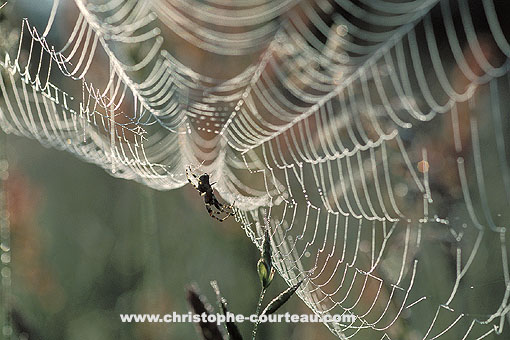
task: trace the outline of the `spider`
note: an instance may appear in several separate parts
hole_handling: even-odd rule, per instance
[[[206,172],[199,177],[193,173],[192,173],[190,168],[186,168],[186,175],[189,182],[199,192],[201,196],[204,196],[204,202],[207,210],[210,216],[215,219],[221,222],[225,221],[229,216],[234,216],[234,212],[232,211],[233,205],[226,205],[219,202],[215,196],[212,186],[217,182],[209,183],[209,176]],[[190,173],[198,181],[198,185],[195,185],[192,181],[190,177]],[[226,213],[226,217],[220,218],[215,215],[219,215],[222,213]],[[212,207],[214,207],[218,210],[214,212]]]

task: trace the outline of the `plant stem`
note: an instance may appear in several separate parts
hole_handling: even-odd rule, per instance
[[[266,290],[266,288],[262,287],[258,302],[256,310],[256,314],[258,318],[260,311],[262,303]],[[257,328],[259,324],[259,320],[257,318],[252,334],[252,340],[255,340],[256,336]]]

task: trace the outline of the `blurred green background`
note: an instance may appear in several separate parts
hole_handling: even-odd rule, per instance
[[[205,209],[201,198],[191,186],[169,192],[158,192],[133,182],[113,178],[96,166],[85,163],[66,153],[44,148],[32,140],[9,136],[5,139],[9,166],[9,178],[6,184],[10,217],[12,245],[12,290],[15,311],[22,317],[24,326],[32,332],[35,339],[199,339],[193,324],[122,324],[118,313],[187,313],[188,309],[185,299],[185,287],[194,282],[215,306],[215,297],[209,282],[216,279],[232,311],[248,315],[254,313],[259,293],[259,283],[255,267],[260,254],[234,219],[221,223],[210,218]],[[259,339],[322,339],[335,338],[323,325],[291,324],[261,325]],[[308,313],[307,307],[295,296],[282,308],[282,312]],[[287,287],[281,278],[276,278],[267,293],[267,301]],[[251,324],[241,324],[242,334],[250,334]]]

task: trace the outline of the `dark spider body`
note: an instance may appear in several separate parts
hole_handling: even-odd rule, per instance
[[[200,195],[204,197],[204,201],[207,210],[210,216],[222,222],[231,216],[234,216],[234,212],[232,211],[233,205],[225,205],[219,202],[215,196],[212,187],[215,183],[210,183],[208,174],[204,174],[199,177],[192,173],[191,174],[191,170],[186,169],[186,175],[189,183],[193,185],[197,191],[199,191]],[[197,186],[193,183],[189,175],[190,173],[198,182]],[[220,215],[222,212],[227,214],[222,218],[217,217],[216,215]],[[218,211],[213,211],[212,207],[216,208]]]

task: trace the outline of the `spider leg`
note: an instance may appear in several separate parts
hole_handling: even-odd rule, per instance
[[[210,205],[208,204],[205,205],[205,206],[210,216],[213,217],[214,214],[212,209]]]
[[[232,211],[233,207],[233,204],[229,205],[227,205],[220,203],[215,197],[214,199],[214,205],[219,211],[224,212],[230,216],[234,216],[234,212]]]
[[[233,210],[235,202],[236,201],[232,202],[232,204],[226,205],[225,204],[225,209],[227,209],[231,210],[232,216],[233,214]]]
[[[221,203],[215,198],[214,199],[214,205],[218,210],[222,212],[226,212],[228,213],[227,209],[231,209],[231,207],[230,205],[226,205]]]
[[[223,210],[223,205],[215,198],[217,197],[213,197],[213,204],[217,209],[221,211]]]
[[[191,173],[191,174],[195,179],[199,179],[198,178],[194,173],[192,173],[190,168],[188,168],[190,167],[186,168],[186,176],[188,180],[188,181],[196,190],[200,192],[200,191],[197,186],[193,183],[189,175],[190,175],[190,171]]]
[[[226,219],[232,215],[228,214],[227,215],[220,219],[220,218],[215,217],[218,221],[222,222],[226,220]]]
[[[206,208],[210,216],[215,219],[221,222],[225,221],[225,220],[232,215],[228,214],[225,217],[221,218],[215,216],[220,214],[220,211],[216,211],[215,213],[211,207],[211,205],[207,204],[206,203]]]

